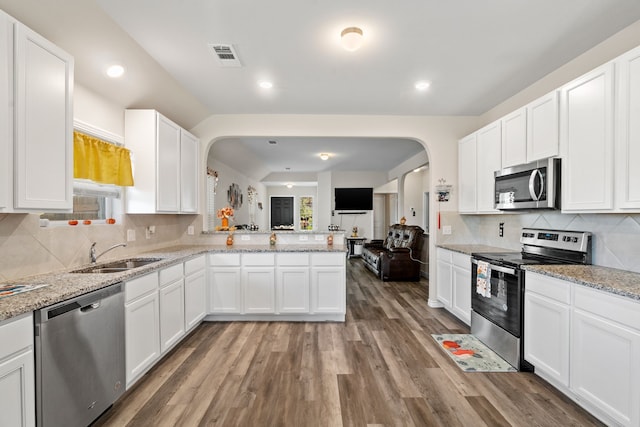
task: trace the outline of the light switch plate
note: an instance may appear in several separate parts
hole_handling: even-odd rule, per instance
[[[318,241],[323,241],[325,239],[323,235],[315,235],[315,240]]]
[[[188,226],[187,233],[189,235],[194,235],[194,226]]]
[[[300,235],[299,238],[300,241],[308,241],[308,236],[306,235]]]
[[[244,241],[248,241],[250,240],[250,236],[248,235],[241,235],[241,240]]]
[[[450,235],[452,234],[452,230],[451,226],[443,226],[442,231],[443,235]]]

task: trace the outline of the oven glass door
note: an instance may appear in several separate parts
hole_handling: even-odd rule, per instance
[[[486,297],[478,292],[478,275],[477,260],[472,258],[472,281],[471,286],[473,311],[506,330],[517,337],[521,337],[522,300],[523,296],[522,288],[524,272],[522,270],[489,264],[490,272],[487,272],[487,284]]]

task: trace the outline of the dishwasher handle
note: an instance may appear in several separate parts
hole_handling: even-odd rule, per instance
[[[38,320],[42,323],[71,311],[78,310],[78,309],[83,313],[87,313],[99,308],[101,304],[101,300],[115,294],[119,293],[123,291],[123,282],[118,282],[118,283],[96,291],[83,295],[77,297],[42,309],[39,312]]]

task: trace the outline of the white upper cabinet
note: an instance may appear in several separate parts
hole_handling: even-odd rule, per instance
[[[132,151],[134,178],[134,187],[127,187],[126,213],[197,213],[198,163],[199,140],[176,124],[154,110],[125,110],[125,144]]]
[[[640,210],[640,157],[640,101],[640,48],[636,48],[618,58],[615,64],[617,73],[617,102],[616,141],[616,200],[618,207],[624,210],[631,209]]]
[[[163,116],[158,114],[156,123],[157,127],[156,152],[156,210],[159,212],[178,212],[180,209],[180,149],[180,127]]]
[[[9,125],[10,121],[9,117],[12,94],[9,89],[11,83],[8,66],[2,66],[0,69],[0,169],[0,211],[9,206],[10,194],[10,187],[12,171],[12,160],[10,156],[10,143],[12,139],[12,132]],[[10,64],[11,53],[10,36],[12,27],[7,15],[0,11],[0,62]]]
[[[198,176],[199,140],[194,136],[183,129],[181,132],[181,152],[180,156],[181,164],[180,170],[181,172],[180,185],[180,210],[185,213],[197,213],[198,191]]]
[[[459,199],[459,205],[458,209],[460,213],[494,213],[499,212],[494,208],[495,200],[494,171],[501,169],[501,136],[502,130],[500,121],[496,121],[459,141],[458,153]]]
[[[521,108],[506,116],[501,120],[502,124],[502,166],[507,167],[527,163],[527,108]]]
[[[4,65],[0,71],[0,97],[2,104],[0,108],[0,157],[4,163],[0,175],[0,211],[70,211],[72,207],[73,151],[72,143],[73,127],[72,101],[74,60],[70,55],[52,43],[7,15],[0,12],[0,57]]]
[[[559,155],[559,103],[557,90],[552,92],[532,102],[526,107],[527,113],[527,131],[526,154],[526,162],[529,162]]]
[[[563,156],[562,187],[562,211],[594,211],[609,210],[613,208],[613,166],[614,76],[614,63],[608,63],[594,70],[564,86],[561,93],[561,149]]]
[[[477,161],[476,165],[477,183],[477,209],[479,213],[493,213],[498,212],[495,208],[495,195],[494,172],[501,169],[501,123],[497,121],[481,129],[477,133]]]
[[[476,151],[477,147],[476,140],[476,132],[460,140],[458,146],[458,179],[459,195],[458,208],[460,213],[475,213],[477,209],[476,172]]]
[[[502,125],[502,168],[519,165],[559,155],[559,134],[558,129],[559,119],[558,92],[554,91],[513,112],[501,119]]]

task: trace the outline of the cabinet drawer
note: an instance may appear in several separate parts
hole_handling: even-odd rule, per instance
[[[279,253],[277,256],[277,266],[309,266],[309,254],[305,253]]]
[[[452,252],[448,250],[440,248],[438,248],[437,251],[436,256],[437,254],[437,260],[443,261],[447,263],[451,263],[452,261]]]
[[[312,253],[311,256],[311,266],[344,266],[346,257],[344,253]]]
[[[0,360],[22,349],[29,347],[33,345],[33,321],[32,314],[28,313],[17,318],[10,319],[0,323],[0,342],[2,343],[2,347],[0,350]]]
[[[184,272],[185,276],[193,273],[203,269],[206,267],[206,263],[205,256],[201,255],[196,258],[189,260],[184,263]]]
[[[240,266],[240,254],[238,253],[228,254],[214,253],[209,255],[209,266]]]
[[[251,253],[247,253],[242,255],[242,266],[273,266],[275,262],[274,260],[275,258],[274,254],[255,253],[255,254]]]
[[[176,281],[183,277],[183,264],[182,263],[162,269],[159,273],[160,278],[159,282],[161,287],[167,285]]]
[[[530,272],[526,272],[526,277],[525,284],[527,292],[534,292],[536,293],[564,304],[570,304],[571,300],[571,283],[562,280],[547,276]]]
[[[147,275],[125,282],[125,303],[128,303],[140,297],[158,289],[158,272],[154,272]]]
[[[456,252],[452,252],[454,253],[451,253],[452,263],[457,266],[464,269],[469,269],[467,270],[471,271],[471,265],[470,256],[468,255]]]
[[[595,314],[604,318],[609,319],[636,330],[640,333],[640,304],[630,299],[583,286],[575,284],[574,293],[574,307]]]

